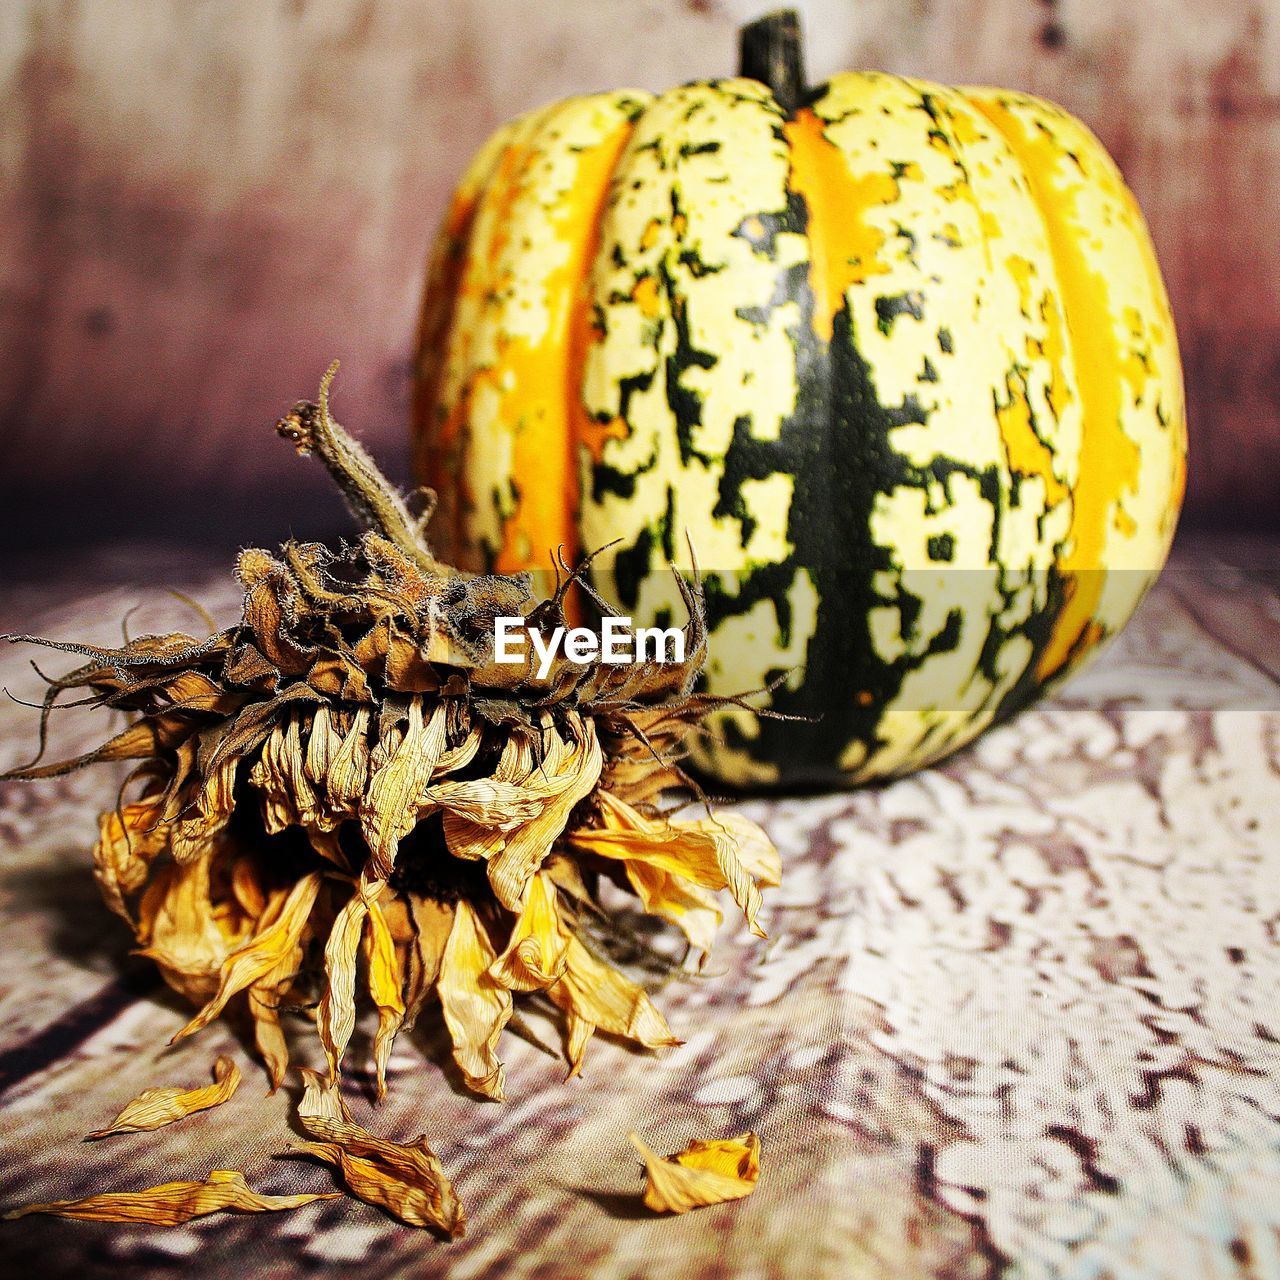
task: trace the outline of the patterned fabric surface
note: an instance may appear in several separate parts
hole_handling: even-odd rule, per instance
[[[357,1118],[390,1137],[428,1133],[469,1210],[467,1238],[447,1246],[346,1198],[263,1218],[219,1216],[170,1230],[30,1219],[0,1224],[0,1260],[45,1276],[295,1275],[358,1267],[360,1276],[827,1277],[1280,1277],[1280,858],[1274,824],[1280,809],[1280,581],[1257,568],[1268,549],[1186,544],[1129,629],[1083,678],[941,767],[862,793],[743,801],[741,809],[767,827],[784,855],[784,886],[766,899],[768,942],[726,929],[706,977],[672,980],[656,997],[684,1045],[653,1057],[599,1042],[581,1080],[563,1084],[564,1065],[527,1040],[507,1040],[508,1103],[490,1105],[464,1094],[442,1067],[444,1044],[406,1035],[396,1047],[387,1102],[352,1099]],[[297,1140],[292,1086],[270,1099],[238,1025],[219,1022],[172,1050],[164,1045],[188,1014],[129,950],[127,931],[98,901],[88,859],[97,810],[115,794],[109,768],[47,783],[0,785],[0,896],[5,958],[0,974],[0,1208],[240,1168],[259,1191],[331,1190],[324,1167],[277,1156]],[[140,581],[176,584],[225,622],[239,605],[224,568],[144,552],[87,561],[0,591],[0,628],[111,643],[131,606],[130,631],[198,627],[182,601]],[[762,1135],[762,1181],[751,1199],[669,1220],[645,1214],[629,1129],[660,1150],[748,1128]],[[81,1142],[146,1085],[204,1083],[217,1052],[235,1055],[247,1080],[231,1103],[154,1133]],[[26,760],[35,741],[35,712],[6,699],[0,706],[0,768]],[[20,698],[40,696],[28,658],[59,672],[57,655],[0,650],[0,684]],[[69,712],[56,719],[54,750],[70,752],[100,739],[98,718]],[[554,1042],[548,1022],[529,1012],[532,1035]],[[292,1038],[305,1062],[314,1037]]]

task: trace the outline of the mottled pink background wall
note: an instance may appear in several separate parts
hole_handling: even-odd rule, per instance
[[[331,355],[344,358],[338,412],[404,477],[409,358],[424,257],[446,194],[469,154],[501,119],[556,96],[626,83],[652,88],[733,70],[737,24],[773,6],[739,0],[128,0],[4,0],[0,15],[0,536],[7,545],[156,534],[220,541],[332,532],[342,520],[319,475],[277,442],[269,426],[293,398],[310,394]],[[1280,0],[1126,0],[810,0],[803,4],[812,79],[848,65],[876,66],[944,80],[998,82],[1053,96],[1089,122],[1117,156],[1148,214],[1170,285],[1186,357],[1193,431],[1191,506],[1197,519],[1258,524],[1280,517],[1280,240],[1272,230],[1280,193]]]

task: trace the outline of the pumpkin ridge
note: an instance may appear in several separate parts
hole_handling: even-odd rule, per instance
[[[445,413],[444,394],[451,334],[454,330],[461,287],[471,253],[477,205],[499,164],[518,122],[510,122],[494,132],[470,163],[450,200],[430,261],[418,325],[416,376],[411,407],[415,473],[435,492],[437,505],[432,525],[433,536],[442,533],[446,557],[457,558],[463,544],[462,511],[450,465],[449,450],[456,445],[458,420]]]
[[[1064,314],[1067,339],[1072,349],[1083,413],[1079,479],[1072,495],[1073,508],[1067,546],[1057,569],[1066,582],[1066,601],[1035,664],[1040,680],[1052,679],[1105,637],[1104,626],[1095,618],[1105,585],[1109,518],[1114,519],[1124,492],[1137,486],[1140,446],[1125,432],[1121,416],[1122,376],[1115,338],[1116,323],[1106,279],[1086,261],[1078,232],[1068,224],[1078,220],[1076,191],[1056,192],[1051,175],[1060,155],[1039,103],[1027,97],[1020,104],[1037,114],[1037,138],[1029,137],[1026,123],[1012,114],[1005,94],[984,98],[965,95],[1003,137],[1021,167],[1045,223]]]

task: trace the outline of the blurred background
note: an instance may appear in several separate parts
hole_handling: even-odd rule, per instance
[[[293,399],[310,395],[334,354],[344,362],[334,410],[405,481],[410,354],[426,254],[447,195],[469,155],[503,119],[555,97],[624,84],[651,89],[734,72],[737,25],[778,5],[728,0],[2,0],[0,25],[0,549],[21,550],[160,537],[215,546],[331,534],[348,526],[318,466],[301,464],[270,428]],[[952,82],[989,82],[1050,96],[1083,118],[1111,149],[1146,211],[1171,292],[1186,364],[1192,446],[1188,523],[1241,529],[1280,525],[1280,243],[1273,230],[1280,179],[1280,0],[800,0],[813,81],[843,67],[874,67]]]

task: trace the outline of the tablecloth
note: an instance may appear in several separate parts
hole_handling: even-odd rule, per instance
[[[1083,677],[935,769],[860,792],[735,801],[770,832],[784,858],[783,886],[766,898],[767,942],[726,927],[707,974],[670,980],[656,997],[684,1045],[652,1056],[597,1042],[578,1081],[533,1041],[556,1037],[530,1012],[530,1039],[504,1039],[509,1101],[494,1105],[457,1092],[439,1066],[444,1045],[402,1036],[392,1057],[390,1097],[373,1107],[367,1041],[355,1042],[355,1114],[380,1134],[429,1136],[469,1210],[468,1236],[448,1245],[347,1198],[261,1218],[221,1215],[169,1230],[28,1218],[0,1225],[0,1255],[10,1275],[184,1277],[327,1275],[481,1277],[807,1277],[1097,1277],[1280,1276],[1280,693],[1280,588],[1272,543],[1187,538],[1132,624]],[[130,950],[128,931],[98,901],[88,858],[97,810],[115,794],[110,768],[34,784],[0,784],[0,1150],[0,1208],[239,1168],[260,1191],[333,1190],[327,1168],[278,1155],[295,1141],[293,1084],[272,1098],[237,1026],[220,1021],[172,1050],[165,1043],[189,1014]],[[112,643],[127,612],[131,631],[198,626],[175,587],[226,622],[239,605],[226,565],[171,547],[135,547],[12,564],[0,586],[0,628]],[[674,1218],[646,1214],[630,1129],[663,1151],[751,1128],[763,1139],[762,1181],[751,1199]],[[240,1061],[247,1080],[232,1102],[156,1133],[83,1143],[146,1085],[204,1082],[218,1052]],[[34,746],[36,712],[0,699],[0,769],[21,762]],[[21,647],[0,646],[0,686],[30,700],[43,688]],[[101,740],[98,714],[56,717],[55,750]],[[293,1037],[305,1062],[310,1034]]]

